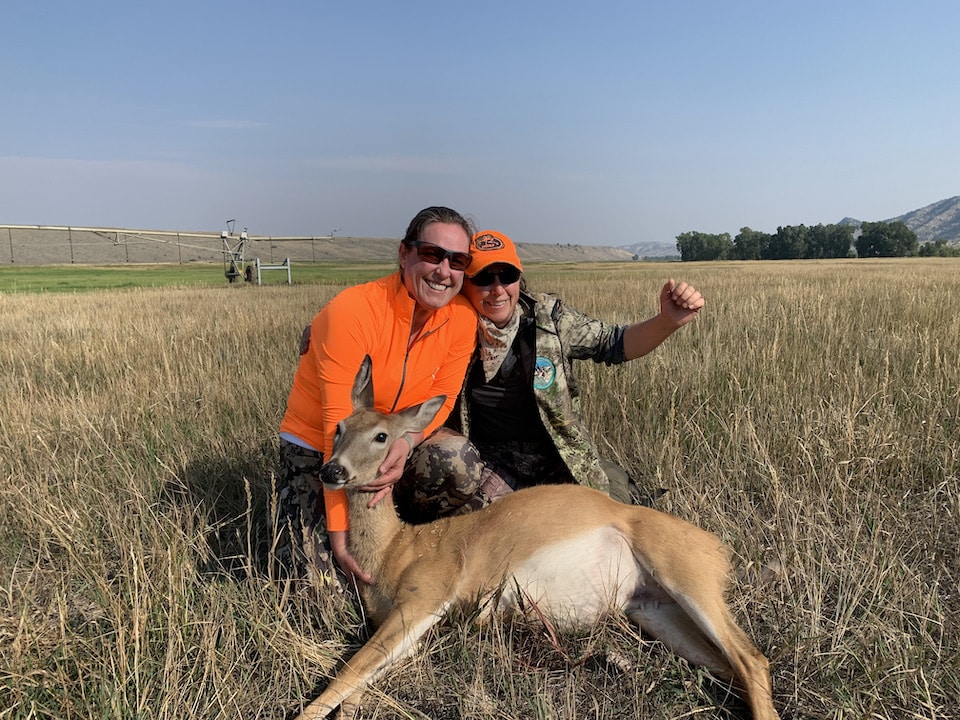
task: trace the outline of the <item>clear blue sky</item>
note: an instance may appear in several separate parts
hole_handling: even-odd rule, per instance
[[[736,233],[742,225],[772,233],[778,225],[833,223],[846,216],[879,221],[960,193],[960,4],[954,0],[751,1],[485,2],[246,1],[82,2],[12,0],[0,12],[0,223],[219,231],[231,217],[254,234],[400,236],[414,213],[426,205],[446,204],[521,241],[620,245],[641,241],[670,243],[686,230]]]

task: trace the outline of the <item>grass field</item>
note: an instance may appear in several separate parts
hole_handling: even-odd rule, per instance
[[[0,266],[0,293],[88,292],[94,290],[175,287],[219,287],[227,284],[223,265],[206,263],[150,265],[72,265]],[[293,284],[344,284],[377,278],[391,271],[393,266],[387,264],[306,263],[294,266],[291,273]],[[286,285],[287,277],[285,271],[261,271],[262,286]]]
[[[389,270],[344,268],[340,274],[292,285],[227,285],[214,266],[212,282],[173,281],[119,289],[103,278],[131,279],[130,267],[59,284],[61,268],[40,270],[28,288],[22,268],[0,270],[0,554],[0,718],[286,718],[320,690],[336,667],[366,636],[362,619],[343,597],[321,597],[272,577],[267,520],[271,481],[277,468],[275,436],[294,369],[300,328],[344,284]],[[532,266],[527,273],[534,288],[556,291],[577,309],[617,323],[648,317],[666,273],[675,273],[700,287],[709,303],[700,318],[648,357],[622,367],[579,365],[586,418],[602,449],[631,470],[643,487],[666,489],[656,506],[716,532],[734,549],[737,571],[732,600],[740,623],[771,660],[776,705],[784,718],[959,718],[960,697],[960,259],[906,259],[889,261]],[[380,680],[364,708],[365,718],[745,718],[743,707],[724,686],[613,620],[591,633],[550,643],[535,624],[476,628],[466,621],[431,637],[424,654]],[[144,267],[144,280],[159,278],[171,269]]]

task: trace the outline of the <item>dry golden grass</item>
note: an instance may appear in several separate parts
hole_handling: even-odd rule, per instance
[[[745,628],[772,660],[775,701],[784,718],[955,718],[960,716],[960,416],[960,261],[922,260],[559,267],[533,267],[528,274],[534,287],[559,292],[571,306],[605,319],[627,321],[652,315],[657,290],[669,271],[694,282],[709,300],[703,316],[646,359],[618,368],[579,366],[586,416],[602,447],[637,475],[642,486],[668,490],[657,505],[719,533],[737,552],[735,606]],[[362,620],[343,598],[321,598],[272,578],[266,523],[278,425],[293,372],[300,327],[338,288],[299,285],[140,290],[63,295],[0,295],[0,718],[284,718],[315,692],[364,634]],[[476,629],[466,622],[433,637],[423,658],[407,662],[379,683],[364,711],[369,718],[660,718],[740,716],[744,708],[721,686],[616,621],[554,647],[536,628],[519,624]]]

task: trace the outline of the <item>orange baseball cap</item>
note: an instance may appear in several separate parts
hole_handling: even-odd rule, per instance
[[[499,232],[484,229],[473,236],[470,249],[472,260],[465,273],[468,277],[472,277],[487,267],[496,263],[503,263],[513,266],[522,272],[523,270],[515,245],[509,237]]]

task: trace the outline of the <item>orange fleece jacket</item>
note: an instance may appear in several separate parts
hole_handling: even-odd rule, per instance
[[[428,435],[445,422],[461,389],[467,365],[474,349],[477,332],[477,316],[469,302],[461,294],[434,313],[412,346],[408,349],[415,302],[409,295],[398,271],[389,276],[342,290],[316,315],[311,324],[309,351],[301,356],[280,429],[297,437],[323,453],[325,460],[331,456],[337,423],[352,412],[351,388],[363,357],[369,354],[373,363],[374,407],[381,412],[396,412],[442,394],[448,397],[441,410],[424,432]],[[345,493],[324,489],[326,525],[329,531],[347,530],[348,526]]]

